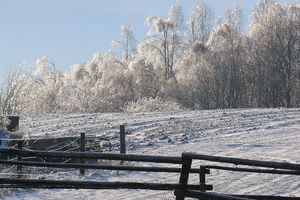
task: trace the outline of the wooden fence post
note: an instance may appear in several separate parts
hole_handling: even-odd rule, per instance
[[[192,160],[189,156],[184,153],[182,153],[182,165],[180,177],[179,183],[183,186],[182,189],[178,190],[175,190],[176,200],[184,200],[185,198],[185,194],[188,183],[189,175],[191,167],[192,161]]]
[[[85,137],[85,133],[81,133],[80,140],[80,151],[83,152],[85,151],[85,145],[86,141]],[[84,169],[80,169],[80,175],[84,175],[85,174],[85,170]],[[81,158],[80,161],[81,164],[84,164],[85,162],[85,160]]]
[[[17,147],[18,149],[22,149],[23,143],[20,139],[17,143]],[[20,172],[22,169],[22,165],[17,165],[17,172]],[[19,161],[23,160],[22,159],[22,158],[19,154],[17,157],[18,162]]]
[[[206,182],[206,174],[209,174],[210,172],[211,171],[204,166],[200,166],[200,171],[199,175],[200,183],[200,191],[205,192],[207,191]]]
[[[126,149],[125,134],[126,134],[125,129],[125,125],[120,125],[120,153],[126,154],[124,153],[126,153]]]

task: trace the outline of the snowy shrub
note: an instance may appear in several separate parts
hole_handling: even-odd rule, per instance
[[[129,103],[124,109],[125,112],[145,112],[164,111],[180,111],[184,109],[176,102],[169,100],[165,100],[157,97],[155,98],[142,98],[134,102]]]

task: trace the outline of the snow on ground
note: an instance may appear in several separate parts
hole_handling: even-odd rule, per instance
[[[80,131],[91,135],[104,136],[111,139],[116,150],[118,143],[118,128],[120,124],[125,124],[130,133],[127,138],[128,153],[155,155],[165,155],[180,156],[182,152],[193,152],[210,155],[228,156],[269,161],[278,161],[300,163],[300,124],[300,109],[236,109],[232,110],[187,111],[177,112],[131,113],[84,114],[72,115],[62,115],[40,116],[35,118],[22,120],[22,125],[31,137],[50,137],[79,135]],[[254,194],[300,196],[300,181],[298,176],[278,175],[270,175],[212,170],[207,180],[208,184],[213,184],[215,192],[243,194]],[[110,199],[175,199],[171,192],[138,190],[31,190],[9,190],[3,198],[8,199]],[[89,171],[84,179],[88,180],[109,181],[145,181],[173,183],[178,183],[179,174],[134,172],[122,172],[114,173],[100,170],[96,171]],[[50,175],[50,178],[54,178],[79,180],[78,171],[74,170],[58,170]],[[196,175],[190,175],[190,183],[198,183],[200,178]],[[195,168],[207,161],[196,161],[192,163]]]

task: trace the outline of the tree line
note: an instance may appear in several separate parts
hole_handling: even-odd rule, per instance
[[[237,4],[228,8],[223,17],[213,19],[212,11],[205,2],[200,2],[194,6],[185,21],[181,5],[176,4],[171,6],[166,19],[155,16],[149,16],[145,22],[149,28],[146,38],[139,43],[135,40],[132,25],[128,24],[121,27],[121,36],[118,40],[113,41],[114,49],[102,54],[96,53],[87,63],[74,65],[65,73],[58,70],[52,61],[44,57],[37,60],[35,68],[27,71],[23,66],[17,66],[10,71],[0,89],[0,111],[3,115],[12,114],[25,114],[32,115],[50,113],[100,112],[115,112],[126,111],[141,105],[147,107],[147,104],[159,104],[191,109],[204,109],[258,107],[298,107],[300,103],[300,4],[282,5],[273,0],[258,0],[250,18],[247,33],[242,33],[242,10]]]

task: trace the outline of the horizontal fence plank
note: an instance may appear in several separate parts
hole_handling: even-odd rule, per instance
[[[208,193],[199,191],[180,191],[180,190],[176,192],[184,192],[186,196],[187,197],[196,198],[206,200],[254,200],[252,199],[257,200],[300,200],[300,197],[290,197],[276,196],[258,195],[235,195],[227,194],[211,193],[213,192]]]
[[[267,169],[263,169],[245,168],[238,168],[230,167],[218,166],[208,165],[203,167],[210,169],[215,169],[229,171],[247,172],[252,173],[257,173],[274,174],[292,175],[300,175],[300,171],[290,170],[285,170]]]
[[[249,198],[257,200],[300,200],[300,197],[289,197],[279,196],[275,196],[259,195],[231,195],[235,197]]]
[[[47,180],[25,179],[1,178],[0,179],[0,187],[5,188],[29,188],[52,189],[136,189],[159,190],[170,190],[181,189],[184,187],[180,184],[175,184],[153,183],[148,183],[126,182],[107,182],[85,181],[77,181],[55,180]],[[197,190],[199,187],[199,185],[188,185],[187,188],[191,190]]]
[[[24,157],[29,156],[43,157],[62,158],[73,158],[94,159],[113,160],[130,161],[145,162],[162,163],[177,164],[181,164],[182,160],[181,157],[159,156],[142,155],[128,154],[118,154],[108,153],[86,152],[61,152],[55,151],[51,152],[47,151],[38,151],[20,150],[12,148],[0,148],[0,154],[3,156],[19,155]]]
[[[246,159],[237,158],[227,157],[216,156],[204,155],[192,153],[185,152],[187,153],[182,153],[182,156],[190,157],[192,159],[204,160],[209,161],[223,163],[229,163],[237,165],[246,165],[251,166],[262,167],[278,169],[282,169],[295,170],[300,171],[300,164],[296,164],[283,162],[276,162],[262,161]]]
[[[236,197],[228,195],[213,193],[203,192],[199,191],[195,191],[185,190],[187,191],[179,190],[175,190],[175,195],[176,195],[184,193],[185,197],[196,198],[200,200],[254,200],[250,198]]]
[[[92,169],[111,170],[130,171],[134,171],[155,172],[160,172],[175,173],[179,173],[181,172],[181,168],[161,167],[155,167],[135,166],[117,166],[109,165],[91,164],[85,163],[87,164],[71,163],[64,163],[44,162],[34,162],[24,161],[4,160],[0,160],[0,164],[15,165],[32,166],[39,167],[43,167],[64,168],[70,168],[81,169],[79,168],[88,169]],[[200,173],[200,169],[195,169],[195,168],[190,170],[190,173],[195,173],[199,174]]]

